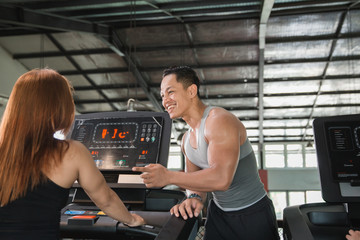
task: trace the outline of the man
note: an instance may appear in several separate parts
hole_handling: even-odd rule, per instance
[[[199,80],[195,71],[188,67],[172,67],[164,70],[161,88],[162,105],[169,114],[171,119],[182,118],[190,127],[189,131],[184,134],[182,141],[182,148],[186,161],[186,172],[169,171],[160,164],[151,164],[145,167],[134,167],[133,170],[143,172],[141,176],[147,187],[161,187],[171,184],[187,189],[188,197],[185,201],[173,207],[170,211],[178,217],[181,215],[184,219],[198,216],[202,209],[207,192],[212,192],[213,198],[209,204],[205,226],[205,234],[204,239],[227,239],[231,240],[238,239],[248,240],[253,239],[262,239],[266,240],[279,239],[275,214],[271,200],[268,198],[257,172],[256,160],[244,126],[237,117],[222,108],[206,106],[201,100],[199,94]]]

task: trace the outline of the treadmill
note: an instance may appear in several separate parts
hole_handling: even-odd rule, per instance
[[[161,112],[118,112],[106,112],[76,115],[70,132],[67,137],[82,142],[89,150],[97,166],[108,184],[120,197],[129,211],[136,213],[143,217],[147,224],[139,227],[129,227],[107,216],[93,203],[79,184],[75,182],[72,187],[67,206],[62,209],[61,214],[60,230],[61,238],[116,239],[153,239],[180,240],[194,239],[197,233],[199,219],[195,218],[184,220],[171,215],[169,211],[171,207],[186,198],[185,192],[174,188],[147,189],[139,174],[130,170],[135,166],[145,166],[152,163],[158,163],[166,167],[168,159],[172,122],[167,113]]]
[[[322,197],[326,203],[317,203],[292,206],[285,208],[283,213],[284,219],[283,235],[285,240],[333,240],[344,239],[350,228],[358,230],[360,226],[360,114],[348,115],[328,117],[321,117],[314,120],[313,126],[315,142],[321,185]]]

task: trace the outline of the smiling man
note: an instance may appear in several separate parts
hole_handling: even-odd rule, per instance
[[[185,201],[173,207],[170,211],[178,217],[182,216],[185,220],[189,217],[198,216],[202,209],[207,192],[212,192],[213,198],[209,204],[205,226],[205,240],[218,239],[242,239],[246,240],[257,239],[264,239],[268,240],[279,239],[275,214],[272,202],[267,196],[258,174],[255,156],[251,144],[248,139],[245,127],[237,117],[223,108],[208,106],[201,101],[199,93],[200,82],[195,71],[188,66],[172,67],[164,70],[161,85],[162,104],[168,113],[171,119],[182,118],[189,126],[189,130],[183,136],[181,148],[186,160],[186,172],[169,171],[160,164],[151,164],[145,167],[134,167],[133,170],[143,172],[141,176],[147,187],[161,187],[171,184],[187,189],[188,197]]]

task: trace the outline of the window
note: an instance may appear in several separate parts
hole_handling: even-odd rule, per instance
[[[175,170],[173,169],[178,169],[178,170],[182,169],[182,162],[181,157],[180,155],[176,155],[170,154],[172,155],[169,155],[167,168],[171,169]]]
[[[285,167],[284,147],[284,145],[267,144],[266,146],[265,144],[265,154],[264,152],[265,166],[267,168],[281,168]]]
[[[315,149],[311,148],[313,149],[308,149],[305,153],[305,166],[308,167],[314,167],[316,168],[318,166],[317,161],[317,157],[315,151]]]
[[[283,219],[283,211],[285,207],[312,203],[319,203],[324,202],[321,195],[321,191],[316,191],[310,190],[312,191],[270,191],[268,196],[272,199],[274,206],[277,219]]]
[[[270,198],[272,199],[274,206],[277,219],[282,219],[283,217],[283,209],[287,206],[287,202],[286,193],[285,191],[281,192],[270,192]]]
[[[304,204],[305,202],[305,193],[302,191],[298,191],[300,192],[289,192],[289,206],[298,205]]]
[[[180,146],[176,145],[171,145],[169,151],[169,155],[167,168],[171,169],[172,170],[182,170],[183,168],[182,154]]]
[[[283,167],[290,168],[317,168],[317,158],[315,150],[312,146],[308,147],[305,143],[297,143],[269,144],[264,144],[264,159],[265,163],[264,167],[267,168],[285,168]]]
[[[290,167],[303,167],[304,164],[303,163],[303,146],[302,144],[288,144],[287,147],[287,166]]]
[[[322,197],[321,191],[306,191],[306,202],[309,203],[324,202],[323,198]]]

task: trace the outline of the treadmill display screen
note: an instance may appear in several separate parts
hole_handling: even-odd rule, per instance
[[[137,136],[138,132],[138,124],[134,123],[100,123],[95,126],[95,129],[93,137],[93,142],[100,143],[115,143],[134,142]]]
[[[343,181],[360,180],[360,122],[351,122],[329,122],[325,124],[327,132],[327,143],[329,152],[331,169],[334,179],[338,181]]]
[[[133,166],[144,166],[151,163],[158,163],[159,159],[160,146],[164,119],[160,116],[154,117],[146,116],[140,117],[124,117],[84,118],[75,118],[73,129],[71,133],[71,139],[82,142],[89,150],[97,166],[101,170],[113,170],[130,171]]]

